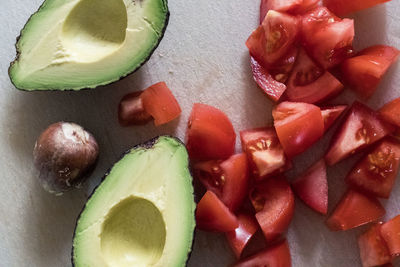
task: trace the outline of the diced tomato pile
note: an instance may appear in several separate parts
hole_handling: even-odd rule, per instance
[[[356,100],[345,113],[348,105],[320,105],[340,94],[346,84],[364,98],[371,97],[388,68],[396,61],[399,51],[391,46],[377,45],[355,53],[353,46],[354,35],[354,20],[339,17],[386,1],[375,0],[361,1],[326,0],[322,6],[318,0],[262,0],[260,7],[260,25],[250,36],[246,43],[250,53],[250,63],[254,80],[267,96],[276,103],[272,111],[273,125],[239,131],[242,151],[235,153],[236,133],[232,124],[224,112],[212,106],[198,103],[194,104],[189,120],[186,135],[186,144],[191,162],[192,174],[207,190],[197,205],[196,216],[198,229],[216,232],[223,232],[238,261],[234,266],[258,266],[281,267],[292,266],[286,233],[294,216],[296,195],[313,210],[322,215],[328,215],[328,184],[327,169],[359,152],[365,153],[344,179],[348,187],[342,198],[326,219],[326,226],[333,231],[342,231],[373,223],[370,229],[359,238],[360,254],[363,266],[390,266],[392,260],[400,254],[400,216],[385,223],[378,222],[387,213],[378,198],[389,198],[399,171],[400,157],[400,98],[392,101],[377,111]],[[304,172],[290,183],[283,173],[291,168],[293,160],[320,140],[333,124],[342,117],[324,157],[309,163]],[[256,232],[261,232],[268,246],[248,258],[242,258],[243,252]]]

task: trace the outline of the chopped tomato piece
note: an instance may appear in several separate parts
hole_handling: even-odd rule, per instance
[[[264,266],[271,267],[291,267],[291,259],[290,252],[288,244],[286,240],[285,240],[271,247],[267,248],[260,252],[235,264],[233,267],[266,267]]]
[[[146,112],[148,112],[154,119],[154,124],[157,126],[167,123],[178,117],[181,113],[181,109],[177,101],[174,96],[170,90],[164,82],[160,82],[153,85],[144,90],[141,96],[143,102],[143,106]]]
[[[268,127],[264,128],[259,128],[242,131],[240,133],[241,141],[243,150],[247,155],[251,172],[256,179],[258,180],[284,171],[291,167],[290,163],[287,159],[275,131],[274,127]]]
[[[321,109],[322,116],[324,120],[325,132],[330,128],[347,107],[347,105],[337,105],[339,106],[323,107]]]
[[[344,0],[324,0],[324,3],[331,11],[340,16],[346,15],[351,13],[372,7],[376,5],[390,1],[391,0],[354,0],[350,1]]]
[[[275,80],[267,70],[263,67],[253,58],[251,58],[251,67],[253,75],[253,78],[257,84],[266,94],[270,99],[276,102],[278,101],[286,89],[286,85],[282,83]]]
[[[324,134],[324,122],[321,113],[320,108],[314,105],[305,103],[283,102],[273,109],[272,113],[274,120],[274,125],[279,139],[287,156],[290,158],[303,152],[318,140]]]
[[[226,233],[226,237],[237,259],[239,259],[245,247],[252,237],[257,231],[259,228],[259,226],[253,215],[245,213],[238,213],[237,217],[239,224],[238,228],[232,231]]]
[[[284,177],[279,177],[275,178],[270,178],[255,186],[250,193],[250,199],[256,212],[256,218],[262,230],[267,241],[271,242],[280,238],[287,230],[294,214],[294,196],[289,184]]]
[[[250,53],[263,67],[267,67],[272,66],[287,54],[292,47],[297,35],[299,26],[298,20],[296,17],[271,10],[270,9],[261,25],[251,34],[246,43]]]
[[[301,177],[292,183],[293,189],[298,196],[310,207],[316,211],[323,214],[327,214],[328,206],[328,186],[327,179],[326,166],[324,160],[320,160],[309,168]]]
[[[265,17],[265,13],[266,15],[268,10],[273,10],[281,12],[285,12],[293,14],[300,14],[305,12],[317,6],[319,0],[263,0],[261,1],[260,12],[260,19]]]
[[[195,103],[192,110],[189,120],[186,135],[186,145],[189,155],[192,160],[202,160],[225,159],[231,156],[234,152],[236,135],[232,124],[227,116],[223,112],[216,108],[205,104]]]
[[[337,129],[335,134],[332,139],[330,147],[325,157],[326,163],[329,165],[333,165],[364,148],[374,143],[389,134],[394,130],[391,126],[380,120],[376,112],[368,107],[356,101],[353,104],[346,116],[344,123]]]
[[[369,267],[380,266],[387,263],[391,263],[391,257],[387,246],[381,234],[381,229],[382,223],[377,223],[371,227],[368,231],[361,235],[358,239],[361,260],[363,267]]]
[[[218,198],[212,191],[207,191],[200,201],[197,205],[196,212],[196,224],[197,228],[202,230],[209,231],[224,232],[228,232],[236,229],[239,225],[238,221],[236,217]]]
[[[339,94],[343,90],[343,86],[333,75],[317,66],[304,50],[305,49],[300,49],[292,72],[289,78],[286,91],[285,92],[289,100],[294,102],[317,103],[325,101]]]
[[[342,75],[346,83],[362,97],[369,98],[375,91],[383,76],[391,65],[396,61],[400,52],[396,48],[382,45],[379,45],[370,47],[363,50],[356,56],[346,60],[342,63],[341,68]]]
[[[384,120],[397,126],[398,127],[400,127],[400,98],[397,98],[392,101],[384,105],[379,111],[379,113]]]
[[[123,126],[138,125],[145,124],[151,120],[152,120],[152,116],[144,109],[143,102],[141,97],[142,91],[130,93],[124,96],[121,100],[119,104],[119,109],[118,113],[119,123]]]
[[[346,194],[344,195],[332,214],[328,219],[327,222],[328,227],[333,231],[347,230],[372,222],[377,220],[381,218],[385,215],[385,210],[381,203],[375,198],[367,196],[354,190],[348,190]]]
[[[199,179],[207,189],[215,193],[222,202],[232,211],[236,211],[240,206],[248,193],[248,186],[249,182],[247,160],[246,156],[244,153],[238,154],[232,156],[225,161],[217,160],[195,163],[193,167],[195,177]]]
[[[400,215],[398,215],[390,220],[383,224],[381,228],[381,233],[383,237],[383,238],[388,246],[390,254],[394,257],[398,257],[400,254]]]
[[[359,161],[348,175],[346,179],[347,183],[354,188],[377,197],[385,198],[389,198],[391,192],[396,178],[397,177],[400,163],[400,144],[395,138],[386,138],[375,147],[376,148],[366,155]]]
[[[354,21],[351,19],[340,19],[331,13],[330,11],[323,7],[319,7],[303,16],[302,23],[302,29],[301,34],[304,45],[306,49],[316,62],[325,69],[331,68],[339,64],[353,53],[352,44],[354,37]]]

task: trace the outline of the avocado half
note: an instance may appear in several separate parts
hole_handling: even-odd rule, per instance
[[[77,267],[136,267],[161,266],[166,267],[185,266],[192,248],[195,219],[194,215],[195,209],[192,180],[188,167],[188,155],[185,147],[177,138],[162,136],[134,148],[127,152],[111,169],[89,199],[86,204],[77,221],[73,240],[72,259],[73,265]]]
[[[93,88],[116,81],[135,71],[149,59],[161,40],[168,23],[169,15],[167,0],[46,0],[37,12],[33,14],[24,27],[16,44],[17,54],[16,60],[10,64],[9,75],[12,82],[17,88],[25,90],[79,90],[85,88]]]

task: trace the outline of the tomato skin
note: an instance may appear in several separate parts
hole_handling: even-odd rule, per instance
[[[331,11],[340,16],[346,15],[355,12],[372,7],[376,5],[390,1],[391,0],[354,0],[350,1],[344,0],[324,0],[324,3]]]
[[[191,160],[212,160],[225,159],[231,156],[234,152],[236,135],[232,124],[227,116],[223,112],[216,108],[205,104],[194,103],[188,124],[188,128],[186,134],[186,146]]]
[[[260,180],[269,176],[275,175],[284,171],[290,168],[291,164],[286,157],[275,131],[274,127],[267,127],[263,128],[258,128],[242,131],[240,133],[241,142],[243,151],[246,153],[252,175],[256,180]]]
[[[274,120],[274,124],[278,137],[285,152],[288,157],[291,158],[303,152],[318,140],[324,134],[324,123],[320,108],[312,104],[291,102],[282,102],[273,109],[272,114]]]
[[[148,112],[154,119],[154,124],[157,126],[167,123],[178,117],[181,113],[181,109],[176,99],[170,90],[164,82],[160,82],[151,86],[144,90],[141,96],[143,102],[143,106],[146,112]]]
[[[385,241],[382,237],[381,232],[382,223],[381,222],[374,225],[366,232],[359,236],[358,241],[360,251],[360,255],[363,267],[367,267],[380,266],[387,263],[390,263],[391,259],[388,248]]]
[[[271,247],[265,249],[258,253],[239,262],[232,267],[266,267],[264,266],[271,267],[291,267],[291,257],[289,247],[286,239],[278,244]]]
[[[386,214],[385,210],[381,203],[375,198],[367,196],[354,190],[349,190],[347,191],[338,204],[335,209],[326,222],[328,227],[333,231],[342,231],[347,230],[358,227],[365,224],[375,221],[381,218]]]
[[[317,66],[303,49],[300,50],[297,56],[297,60],[288,81],[285,93],[289,101],[295,102],[316,103],[323,102],[339,94],[343,89],[343,85],[333,75]]]
[[[256,218],[263,232],[265,238],[268,242],[272,242],[282,237],[287,230],[294,214],[294,196],[289,184],[284,177],[277,177],[275,178],[270,178],[256,185],[250,192],[250,199],[256,212]]]
[[[259,228],[259,226],[253,215],[245,213],[238,213],[237,217],[239,224],[238,228],[225,234],[226,238],[234,253],[237,259],[239,259],[243,251],[247,244],[255,233],[256,233]]]
[[[194,176],[201,181],[206,188],[216,194],[217,197],[232,211],[236,211],[241,205],[248,193],[249,180],[247,159],[246,154],[242,153],[243,154],[236,154],[224,161],[217,160],[195,163],[193,167]]]
[[[317,6],[319,1],[317,0],[261,0],[260,9],[260,24],[269,10],[273,10],[281,12],[286,12],[292,14],[301,14]]]
[[[301,38],[307,51],[316,62],[325,69],[331,68],[339,64],[353,53],[352,44],[354,37],[354,21],[350,19],[340,19],[324,7],[318,7],[303,16],[301,24]]]
[[[263,22],[250,36],[246,42],[248,48],[251,56],[255,58],[263,67],[267,68],[272,66],[288,53],[297,36],[299,28],[299,22],[297,18],[286,14],[271,10],[269,10]]]
[[[347,107],[347,105],[337,105],[339,106],[321,107],[321,111],[324,122],[324,126],[325,132],[329,129],[343,112]]]
[[[400,128],[400,98],[397,98],[384,105],[379,111],[380,116],[386,121]]]
[[[396,61],[400,52],[396,48],[382,45],[377,45],[364,49],[356,56],[348,59],[343,62],[341,66],[341,71],[344,81],[349,85],[351,89],[355,90],[357,94],[365,98],[368,98],[372,96],[383,76],[391,65]]]
[[[143,102],[141,97],[142,91],[133,92],[126,95],[121,99],[119,105],[118,116],[119,122],[121,126],[140,125],[145,124],[152,120],[152,116],[144,109]]]
[[[318,212],[322,214],[327,214],[328,208],[328,187],[326,170],[326,166],[324,160],[320,160],[309,168],[296,180],[292,184],[293,189],[297,196],[305,202],[309,207]]]
[[[393,127],[380,120],[379,116],[375,111],[364,105],[356,101],[349,110],[341,126],[336,131],[333,137],[328,151],[325,157],[326,163],[331,166],[364,148],[374,143],[394,131]]]
[[[196,217],[196,228],[206,231],[224,232],[228,232],[236,229],[239,225],[238,221],[236,217],[218,198],[213,192],[207,191],[200,201],[197,205],[195,217]]]
[[[400,162],[400,144],[395,138],[386,138],[378,144],[372,151],[364,156],[353,168],[346,178],[346,182],[351,186],[367,194],[383,198],[389,198],[391,192],[395,182],[396,176],[397,178]]]
[[[286,89],[286,85],[283,83],[276,81],[268,71],[258,63],[255,59],[251,57],[251,67],[253,75],[253,79],[257,84],[263,91],[272,101],[277,102],[283,94]]]

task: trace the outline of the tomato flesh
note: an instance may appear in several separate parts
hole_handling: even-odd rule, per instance
[[[148,112],[154,119],[154,124],[157,126],[167,123],[178,117],[181,113],[181,109],[176,99],[170,90],[164,82],[160,82],[153,85],[144,90],[141,96],[143,102],[143,106],[146,112]]]
[[[253,58],[251,58],[251,66],[253,77],[254,80],[257,84],[269,98],[275,102],[277,102],[283,94],[286,89],[286,85],[283,83],[276,81],[268,71],[263,67]]]
[[[225,159],[231,156],[234,152],[236,135],[232,124],[227,116],[223,112],[216,108],[205,104],[195,103],[192,110],[189,120],[186,135],[186,146],[191,160],[202,160]]]
[[[223,203],[212,191],[207,191],[200,201],[197,205],[196,212],[196,224],[197,228],[203,230],[207,231],[224,232],[228,232],[236,229],[239,225],[238,221],[236,217]]]
[[[364,233],[358,238],[358,242],[360,253],[361,261],[363,266],[380,266],[387,263],[390,263],[391,259],[388,248],[385,241],[382,237],[381,232],[382,223],[377,223],[371,227],[368,231]]]
[[[384,105],[379,111],[379,113],[384,120],[400,128],[400,98],[397,98],[392,101]]]
[[[262,23],[250,36],[246,42],[248,48],[251,56],[257,60],[263,67],[267,67],[272,66],[288,53],[297,36],[299,25],[297,18],[286,14],[270,10]]]
[[[285,152],[288,157],[291,158],[303,152],[318,140],[324,134],[324,123],[320,108],[314,105],[305,103],[283,102],[273,109],[272,113],[274,120],[274,124],[278,137]]]
[[[291,165],[287,159],[275,131],[273,127],[267,127],[265,128],[258,128],[249,130],[241,131],[240,136],[243,150],[247,155],[251,172],[253,176],[258,180],[287,170]]]
[[[355,102],[347,114],[344,123],[337,130],[331,142],[330,148],[325,156],[326,163],[331,166],[364,148],[374,143],[389,134],[394,130],[391,126],[380,120],[377,113],[373,110],[359,102]]]
[[[317,0],[261,0],[260,11],[260,24],[269,10],[273,10],[281,12],[285,12],[293,14],[300,14],[305,12],[313,8],[317,5],[319,1]]]
[[[339,94],[343,90],[343,86],[333,75],[317,66],[304,50],[305,49],[300,49],[292,72],[289,78],[286,91],[285,92],[289,101],[311,103],[317,103],[325,101]]]
[[[256,233],[259,228],[259,226],[253,215],[245,213],[238,213],[237,217],[239,225],[235,230],[228,232],[225,235],[237,259],[239,259],[243,251],[247,244],[255,233]]]
[[[268,243],[280,238],[287,230],[294,214],[294,196],[289,184],[287,182],[282,176],[277,178],[270,178],[256,185],[250,192],[250,199],[256,212],[256,218]]]
[[[145,124],[151,120],[152,120],[152,116],[144,109],[143,102],[141,97],[142,91],[130,93],[124,96],[121,100],[119,104],[118,116],[120,125],[122,126],[139,125]]]
[[[347,105],[339,105],[337,106],[325,107],[321,107],[321,111],[324,122],[324,126],[325,132],[329,129],[343,112],[347,107]]]
[[[400,215],[398,215],[390,220],[383,224],[381,228],[381,233],[383,238],[388,246],[391,255],[395,257],[399,256],[400,254]]]
[[[303,16],[302,21],[302,25],[301,38],[306,49],[316,62],[325,69],[331,68],[337,65],[353,54],[352,44],[354,37],[354,21],[351,19],[339,19],[324,7],[320,7]]]
[[[326,222],[329,228],[333,231],[337,231],[348,230],[377,220],[381,218],[385,215],[385,210],[381,203],[375,198],[367,196],[354,190],[349,189],[343,197],[331,215]]]
[[[320,160],[309,168],[305,173],[301,175],[301,177],[292,183],[293,190],[297,195],[301,199],[311,208],[316,211],[322,214],[327,214],[328,208],[328,187],[326,170],[326,166],[324,160]]]
[[[393,47],[381,45],[371,47],[367,48],[362,51],[356,56],[348,59],[343,62],[341,66],[341,70],[343,78],[347,84],[361,96],[368,99],[375,91],[384,74],[386,73],[388,69],[397,59],[400,51]]]
[[[376,5],[384,3],[389,1],[391,0],[354,0],[350,1],[344,0],[324,0],[324,3],[331,11],[340,16],[346,15],[351,13],[372,7]]]
[[[266,267],[264,266],[271,267],[291,267],[291,257],[289,248],[288,244],[286,240],[285,240],[271,247],[267,248],[256,254],[237,263],[232,267]]]
[[[194,176],[201,181],[206,188],[216,194],[221,201],[232,211],[236,211],[240,206],[248,193],[248,181],[249,183],[247,160],[246,156],[244,153],[238,154],[232,156],[225,161],[217,160],[195,163],[193,167]]]
[[[346,181],[350,186],[373,196],[384,198],[389,198],[391,192],[395,182],[396,176],[397,178],[400,162],[400,144],[395,138],[386,138],[375,147],[376,148],[366,155],[359,161],[348,175]]]

